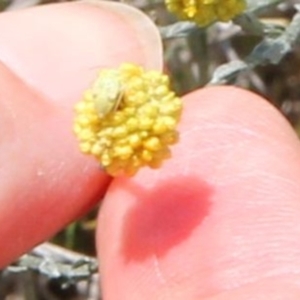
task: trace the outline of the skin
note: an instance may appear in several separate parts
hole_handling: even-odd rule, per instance
[[[49,6],[0,15],[0,120],[1,124],[0,179],[0,266],[3,267],[38,243],[46,239],[91,208],[105,195],[99,218],[96,240],[101,266],[103,295],[106,300],[128,299],[132,300],[149,299],[196,300],[299,299],[300,227],[300,144],[292,129],[278,111],[260,97],[241,89],[230,87],[212,87],[196,91],[183,97],[185,108],[180,126],[181,142],[173,148],[173,157],[159,170],[143,170],[133,178],[120,178],[112,180],[101,171],[93,159],[80,154],[76,140],[71,131],[72,121],[72,108],[84,89],[91,83],[99,67],[117,66],[124,61],[136,62],[150,68],[161,69],[161,48],[156,30],[142,15],[118,5],[95,5],[69,3]]]

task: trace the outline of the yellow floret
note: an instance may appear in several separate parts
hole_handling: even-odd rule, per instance
[[[175,129],[180,117],[182,108],[182,102],[170,89],[169,77],[157,71],[145,71],[139,66],[128,64],[123,64],[117,69],[106,69],[101,71],[95,82],[89,90],[84,93],[83,98],[75,107],[76,115],[74,125],[74,132],[79,140],[81,152],[94,156],[108,173],[113,176],[123,175],[132,176],[143,166],[148,166],[152,168],[157,168],[161,166],[163,160],[171,156],[169,146],[178,141],[178,133]]]
[[[177,15],[180,19],[192,21],[196,22],[199,26],[206,26],[216,21],[221,21],[225,22],[231,20],[236,16],[240,14],[245,10],[247,5],[246,0],[165,0],[166,5],[168,10],[173,13]]]

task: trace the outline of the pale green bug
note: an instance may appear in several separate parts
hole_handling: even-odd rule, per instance
[[[124,95],[124,86],[122,83],[119,72],[115,70],[102,70],[100,75],[95,82],[93,86],[94,96],[94,102],[97,112],[101,118],[106,116],[108,114],[117,110],[121,103],[122,99]]]

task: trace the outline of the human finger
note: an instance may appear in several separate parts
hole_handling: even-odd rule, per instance
[[[204,299],[268,278],[291,281],[297,290],[300,249],[300,205],[299,201],[300,185],[300,150],[298,138],[291,127],[278,111],[260,97],[244,90],[231,87],[213,87],[202,89],[184,97],[184,110],[180,130],[181,136],[180,141],[173,149],[173,157],[159,170],[143,170],[135,178],[115,180],[108,190],[99,217],[98,244],[103,284],[104,299],[190,299]]]
[[[110,179],[99,167],[96,161],[81,154],[72,132],[73,106],[80,98],[83,90],[87,88],[100,68],[117,66],[120,62],[128,61],[137,63],[149,68],[161,68],[161,48],[159,36],[153,24],[140,12],[121,4],[97,2],[97,5],[80,2],[43,6],[25,10],[0,14],[1,35],[0,40],[0,107],[1,132],[0,171],[1,176],[0,191],[0,242],[3,246],[1,251],[0,266],[3,266],[34,245],[49,237],[66,224],[84,213],[99,201],[106,189]]]

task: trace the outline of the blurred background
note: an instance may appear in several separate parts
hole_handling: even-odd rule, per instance
[[[284,31],[295,18],[297,11],[294,4],[300,4],[299,0],[282,1],[270,0],[249,0],[249,6],[257,19],[267,29],[261,34],[256,33],[254,24],[243,25],[244,18],[238,18],[232,22],[226,23],[216,23],[206,28],[200,28],[190,23],[180,22],[171,14],[167,11],[162,0],[124,0],[123,2],[138,8],[147,14],[159,28],[164,44],[164,55],[166,71],[170,74],[174,88],[179,95],[183,95],[191,91],[209,84],[234,84],[253,91],[263,96],[275,105],[288,119],[298,134],[300,134],[300,39],[299,35],[289,46],[292,48],[279,59],[272,59],[275,64],[262,57],[263,50],[269,47],[276,51],[276,44],[264,44],[267,38],[279,38]],[[94,241],[97,207],[82,219],[70,225],[55,236],[49,243],[42,245],[31,253],[0,273],[0,300],[37,300],[48,300],[71,299],[77,300],[90,299],[101,299],[101,292],[98,285],[97,263],[95,259],[95,252]],[[67,1],[19,0],[0,0],[0,12],[22,9],[32,6]],[[242,68],[227,64],[234,61],[246,62],[246,66]],[[254,57],[259,62],[253,67],[247,67]],[[219,66],[227,66],[224,73],[217,72]],[[265,47],[257,48],[257,44]],[[296,27],[295,34],[299,34]]]

